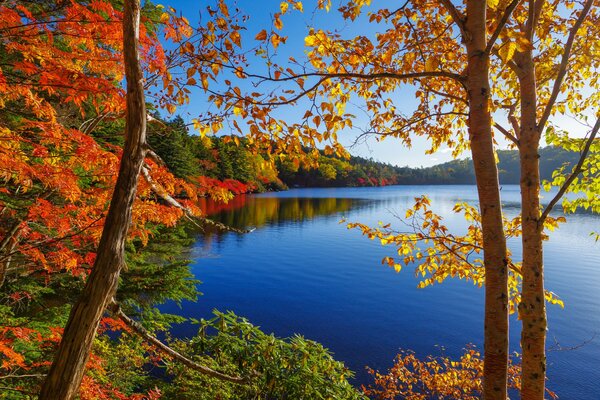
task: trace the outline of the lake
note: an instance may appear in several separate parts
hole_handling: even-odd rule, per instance
[[[444,216],[448,227],[460,230],[466,222],[451,211],[455,203],[461,201],[476,202],[475,186],[391,186],[379,188],[350,188],[296,189],[283,192],[237,197],[227,205],[205,204],[206,208],[216,219],[237,227],[257,227],[253,233],[242,235],[233,233],[209,234],[199,237],[193,249],[193,273],[203,282],[199,288],[204,294],[197,303],[184,303],[181,311],[173,305],[162,306],[162,310],[196,318],[209,317],[212,309],[232,310],[266,331],[284,337],[297,333],[322,343],[356,373],[355,384],[370,382],[365,366],[384,371],[390,367],[399,349],[411,349],[421,357],[428,355],[460,355],[464,347],[471,343],[482,349],[483,325],[483,290],[463,281],[454,280],[424,289],[416,289],[418,280],[409,266],[398,273],[381,264],[381,258],[396,253],[392,247],[384,247],[339,223],[342,218],[374,225],[379,221],[394,222],[393,212],[403,213],[417,195],[428,194],[434,210]],[[565,302],[565,310],[549,304],[548,361],[548,386],[563,399],[597,399],[600,392],[600,245],[595,243],[589,232],[600,230],[600,217],[585,213],[568,216],[568,223],[551,234],[545,248],[546,287],[559,295]],[[504,185],[501,192],[506,214],[514,217],[518,213],[519,188],[515,185]],[[511,317],[511,350],[519,351],[520,322]],[[197,331],[194,325],[181,325],[173,333],[178,336],[191,336]],[[516,261],[521,253],[518,240],[510,243]]]

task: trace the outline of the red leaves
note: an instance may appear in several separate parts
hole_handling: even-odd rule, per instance
[[[6,327],[0,327],[0,368],[5,369],[9,369],[17,367],[23,368],[27,368],[26,360],[24,355],[15,350],[14,346],[15,342],[20,341],[28,342],[32,340],[36,340],[41,341],[41,335],[33,329],[22,327],[4,326]]]

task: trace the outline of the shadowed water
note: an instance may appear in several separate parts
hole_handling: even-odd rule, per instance
[[[364,366],[382,370],[391,366],[398,349],[413,349],[419,356],[447,354],[456,357],[469,342],[482,347],[483,291],[468,283],[455,281],[424,289],[415,288],[418,282],[409,266],[398,274],[381,264],[381,258],[393,254],[393,250],[362,237],[358,231],[349,231],[338,221],[342,218],[374,225],[379,221],[393,222],[392,212],[403,214],[415,197],[425,193],[431,198],[433,210],[444,216],[448,227],[459,231],[465,227],[465,221],[451,211],[455,203],[461,201],[475,202],[477,195],[474,186],[396,186],[381,188],[302,189],[252,196],[239,196],[226,206],[208,203],[204,206],[216,219],[236,227],[257,227],[254,232],[246,235],[209,233],[199,237],[193,251],[193,272],[203,283],[199,288],[204,294],[197,303],[183,303],[183,311],[170,304],[162,309],[196,318],[208,317],[212,309],[231,310],[249,319],[264,330],[283,337],[298,333],[322,343],[357,373],[356,383],[369,382]],[[598,266],[600,248],[588,234],[600,230],[600,217],[588,214],[576,214],[569,217],[569,223],[552,233],[545,247],[545,258],[547,286],[565,301],[566,307],[549,306],[549,348],[577,347],[598,333],[599,337],[573,350],[548,352],[549,387],[565,399],[594,399],[600,392],[600,273]],[[519,190],[517,186],[503,186],[502,195],[506,213],[510,218],[518,212]],[[518,352],[520,322],[511,317],[511,349]],[[178,336],[190,336],[196,332],[192,325],[182,325],[172,332]],[[515,259],[520,257],[519,240],[511,242]]]

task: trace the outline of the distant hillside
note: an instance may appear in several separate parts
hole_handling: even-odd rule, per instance
[[[277,166],[281,180],[291,187],[340,186],[381,186],[399,184],[475,184],[475,178],[471,159],[456,160],[430,167],[422,168],[399,167],[393,165],[359,157],[352,157],[348,160],[342,160],[322,155],[319,160],[319,168],[309,170],[294,168],[291,164],[281,163]],[[578,160],[578,153],[570,152],[554,147],[540,148],[540,166],[542,179],[551,179],[552,172],[566,163],[572,165]],[[520,175],[518,152],[514,150],[502,150],[498,152],[499,162],[499,178],[501,184],[518,184]]]
[[[471,159],[465,159],[461,160],[454,160],[449,162],[426,168],[412,169],[408,168],[408,172],[402,183],[423,184],[475,184],[475,178]],[[545,147],[540,150],[540,171],[542,179],[550,180],[554,171],[566,163],[573,165],[578,159],[579,154],[575,152],[571,152],[555,147]],[[520,177],[519,156],[517,150],[502,150],[498,152],[499,162],[498,166],[500,183],[507,184],[518,184]]]

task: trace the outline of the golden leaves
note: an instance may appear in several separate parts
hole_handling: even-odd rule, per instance
[[[372,240],[378,240],[384,246],[394,246],[397,257],[387,256],[382,259],[382,264],[387,265],[398,271],[404,266],[413,266],[415,274],[420,280],[417,286],[422,288],[442,282],[449,278],[457,278],[469,281],[480,287],[484,285],[485,279],[483,260],[481,256],[482,248],[481,216],[476,208],[466,203],[459,203],[454,206],[453,213],[462,214],[467,224],[466,233],[460,235],[452,234],[443,223],[443,217],[433,212],[430,200],[426,196],[416,197],[413,206],[407,210],[402,225],[408,227],[408,231],[397,231],[389,224],[380,223],[374,228],[357,222],[347,223],[347,229],[359,229],[362,234]],[[520,265],[516,264],[509,257],[509,313],[516,312],[520,296],[521,275]],[[518,237],[522,234],[520,216],[510,220],[504,219],[504,230],[507,238]],[[548,218],[545,227],[552,230],[560,223],[565,222],[564,217]],[[562,305],[562,301],[554,293],[546,292],[546,299],[552,304]]]
[[[288,9],[289,5],[286,1],[284,1],[280,3],[280,10],[282,15],[286,13]]]
[[[255,40],[263,41],[266,40],[267,36],[267,31],[264,29],[263,29],[255,36]]]
[[[270,37],[270,41],[274,49],[277,49],[280,43],[285,43],[287,39],[287,37],[285,36],[281,36],[278,34],[274,32],[272,32]]]

